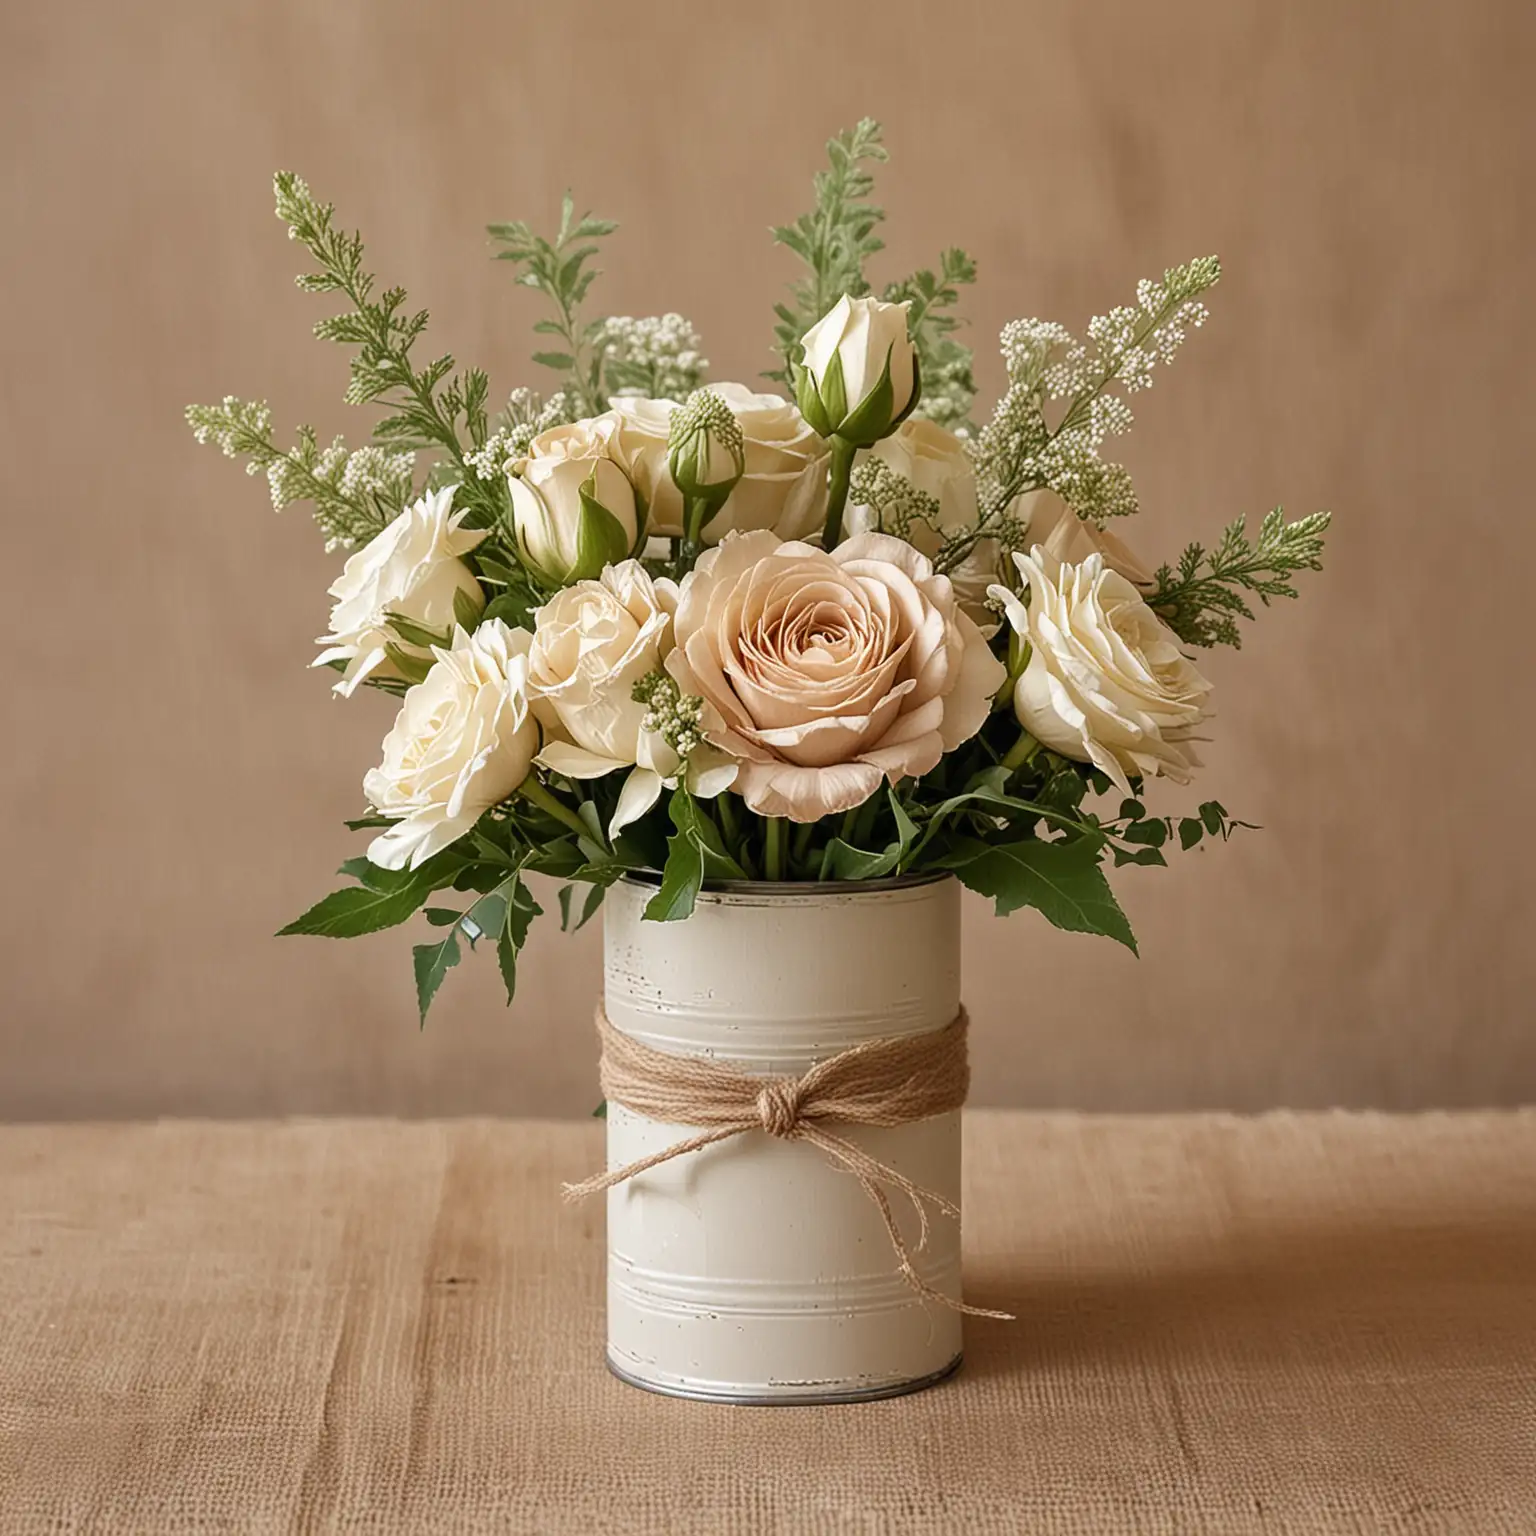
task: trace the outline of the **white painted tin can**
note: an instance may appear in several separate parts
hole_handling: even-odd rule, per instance
[[[653,1168],[608,1191],[608,1358],[614,1372],[633,1384],[662,1393],[737,1403],[815,1403],[894,1395],[934,1383],[958,1366],[961,1350],[961,1315],[917,1296],[904,1279],[877,1209],[857,1180],[812,1146],[753,1131]],[[739,885],[703,892],[690,919],[667,924],[641,921],[655,886],[625,879],[605,899],[605,1001],[612,1026],[658,1051],[721,1058],[756,1076],[800,1075],[818,1061],[869,1039],[937,1031],[952,1022],[960,1005],[960,889],[951,878],[823,885]],[[961,1204],[961,1129],[958,1111],[895,1128],[835,1128],[922,1187]],[[945,1295],[961,1296],[959,1222],[932,1212],[927,1247],[916,1252],[918,1222],[909,1202],[893,1195],[892,1206],[922,1278]],[[664,1149],[692,1132],[608,1106],[609,1169]]]

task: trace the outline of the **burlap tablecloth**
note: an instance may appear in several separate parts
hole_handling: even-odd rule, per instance
[[[603,1533],[1165,1531],[1536,1531],[1536,1112],[1399,1118],[1354,1115],[1112,1119],[991,1112],[968,1117],[966,1263],[971,1298],[1018,1312],[1018,1324],[968,1321],[966,1367],[950,1384],[908,1399],[825,1409],[735,1409],[654,1398],[617,1383],[602,1367],[602,1206],[563,1207],[557,1186],[598,1165],[598,1126],[527,1122],[195,1124],[0,1128],[0,1530],[436,1530]]]

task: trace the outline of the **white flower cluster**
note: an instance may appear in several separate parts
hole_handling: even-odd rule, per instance
[[[676,681],[665,672],[657,670],[647,674],[633,683],[632,700],[647,707],[640,726],[642,730],[658,734],[679,756],[685,758],[700,746],[702,739],[702,720],[703,700],[700,696],[682,694]]]
[[[1082,517],[1098,522],[1136,512],[1137,502],[1130,475],[1123,466],[1102,461],[1098,451],[1108,437],[1128,432],[1134,417],[1122,395],[1105,392],[1114,387],[1128,394],[1150,387],[1154,366],[1171,362],[1189,331],[1202,326],[1208,314],[1198,296],[1219,279],[1220,265],[1213,256],[1167,270],[1161,282],[1140,281],[1136,306],[1120,306],[1089,321],[1087,341],[1078,341],[1060,324],[1032,319],[1010,322],[1000,336],[1010,384],[974,449],[984,520],[1002,516],[1018,495],[1043,487],[1056,492]],[[1043,411],[1047,400],[1067,400],[1065,412],[1053,428]]]
[[[510,472],[511,463],[527,456],[533,439],[551,428],[568,423],[573,417],[573,403],[563,390],[546,400],[536,391],[526,387],[513,389],[501,418],[502,422],[478,449],[466,454],[466,462],[481,481],[498,481]]]
[[[676,313],[640,318],[621,316],[606,319],[595,341],[602,358],[605,377],[614,395],[684,399],[702,384],[710,363],[701,353],[701,337],[686,318]]]
[[[850,484],[851,505],[867,507],[875,514],[875,529],[911,542],[915,524],[937,531],[942,529],[939,497],[920,488],[880,457],[866,455],[853,469]]]
[[[250,443],[270,441],[272,422],[271,410],[266,401],[244,401],[232,395],[226,395],[217,407],[188,407],[187,416],[197,442],[204,445],[212,443],[227,457],[234,458],[251,451]],[[247,466],[247,473],[255,473],[260,465]]]
[[[312,501],[326,537],[326,550],[349,549],[396,516],[411,494],[416,456],[410,452],[394,452],[372,445],[349,452],[340,436],[318,451],[302,431],[300,452],[280,456],[265,467],[273,508],[280,511],[298,501]],[[359,508],[370,512],[360,522],[355,514]],[[254,461],[246,467],[253,474],[257,466]]]
[[[412,494],[415,456],[370,445],[349,453],[340,437],[322,450],[311,426],[299,427],[297,447],[283,451],[272,440],[272,414],[266,403],[227,396],[216,406],[191,406],[185,414],[199,443],[212,443],[230,458],[245,457],[247,475],[265,474],[274,508],[280,511],[298,501],[312,502],[316,520],[327,538],[326,549],[349,548],[378,534],[399,512]]]

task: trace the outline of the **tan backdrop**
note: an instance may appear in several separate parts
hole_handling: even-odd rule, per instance
[[[489,260],[480,227],[491,218],[552,219],[562,187],[623,222],[598,294],[613,313],[688,312],[720,376],[749,378],[765,364],[770,304],[792,265],[764,227],[801,209],[827,133],[867,112],[888,127],[889,276],[958,241],[976,253],[984,280],[969,309],[988,393],[1000,378],[992,339],[1005,318],[1030,313],[1078,324],[1168,263],[1214,249],[1227,264],[1210,325],[1146,397],[1128,451],[1147,508],[1135,536],[1157,558],[1241,512],[1332,506],[1338,516],[1329,572],[1211,664],[1222,709],[1201,790],[1266,830],[1121,882],[1145,955],[970,911],[969,978],[981,1101],[1116,1107],[1468,1103],[1536,1098],[1531,885],[1522,836],[1536,742],[1531,645],[1531,160],[1535,11],[1521,0],[1499,3],[917,4],[756,6],[65,0],[3,9],[0,55],[6,174],[3,583],[6,873],[0,928],[0,1115],[584,1111],[594,1095],[586,1012],[597,978],[599,936],[540,933],[510,1013],[485,962],[454,974],[426,1034],[416,1032],[404,932],[348,945],[267,936],[328,886],[390,705],[375,695],[342,705],[306,670],[333,567],[300,509],[274,518],[259,484],[189,439],[180,407],[229,392],[270,396],[282,421],[362,433],[342,405],[343,356],[305,335],[323,306],[292,288],[295,253],[270,214],[269,172],[292,165],[367,233],[376,267],[434,309],[433,335],[507,387],[538,375],[526,360],[536,303]]]

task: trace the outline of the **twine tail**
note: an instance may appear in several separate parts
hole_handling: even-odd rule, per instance
[[[920,1217],[920,1252],[926,1240],[928,1224],[925,1202],[930,1202],[953,1219],[961,1217],[958,1208],[934,1191],[926,1190],[850,1142],[814,1126],[801,1125],[796,1133],[853,1174],[879,1211],[903,1275],[909,1286],[925,1299],[968,1315],[1015,1322],[1015,1314],[972,1306],[933,1287],[919,1275],[880,1181],[889,1182],[910,1198]]]
[[[659,1152],[634,1161],[620,1168],[595,1175],[578,1183],[563,1185],[563,1198],[568,1202],[573,1203],[623,1182],[641,1173],[679,1157],[756,1128],[755,1121],[730,1125],[677,1142]]]

